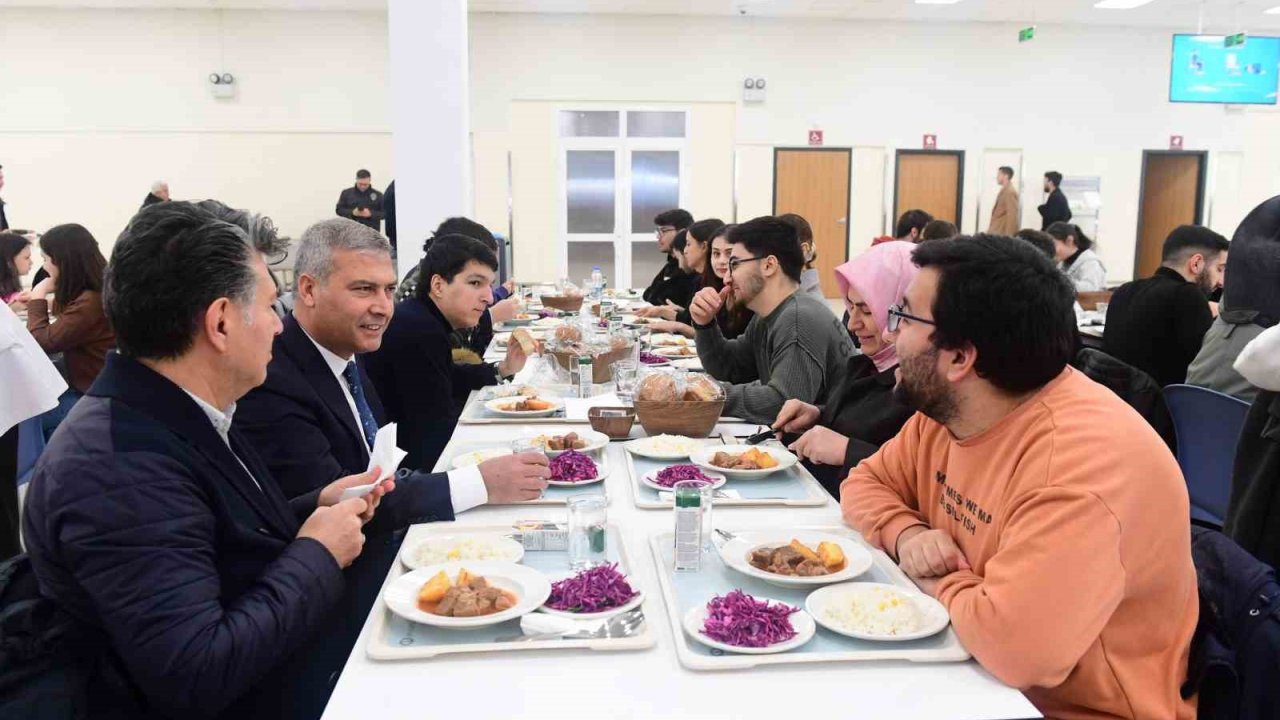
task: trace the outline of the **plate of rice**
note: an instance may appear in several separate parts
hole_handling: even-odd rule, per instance
[[[949,616],[944,606],[936,600],[916,590],[883,583],[854,582],[828,586],[812,592],[806,599],[806,609],[818,624],[836,633],[864,640],[883,641],[906,641],[928,637],[945,629],[949,624]]]
[[[675,460],[689,457],[691,453],[703,447],[704,442],[683,436],[661,434],[654,436],[638,439],[626,444],[626,449],[633,454],[643,457],[660,460]]]
[[[411,543],[405,541],[399,553],[401,562],[411,570],[452,561],[487,561],[492,560],[517,563],[524,557],[524,546],[510,538],[499,535],[456,535],[427,537]]]

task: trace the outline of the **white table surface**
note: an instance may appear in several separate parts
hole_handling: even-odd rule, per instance
[[[367,621],[326,709],[323,720],[367,718],[420,720],[464,711],[469,718],[716,718],[786,720],[798,713],[818,717],[893,718],[897,720],[980,720],[1041,718],[1039,713],[1021,693],[1000,683],[976,663],[843,663],[767,666],[744,671],[696,672],[680,667],[647,538],[672,527],[671,511],[635,508],[621,442],[608,446],[612,470],[605,483],[609,497],[608,519],[619,527],[641,587],[656,600],[648,621],[657,629],[657,647],[643,651],[612,652],[557,650],[455,655],[417,661],[372,661],[364,652],[372,623]],[[775,526],[805,526],[842,524],[838,504],[832,499],[825,506],[809,508],[714,507],[713,524],[728,530]],[[453,524],[459,527],[505,524],[528,519],[565,521],[565,508],[558,506],[485,506],[465,512]],[[451,441],[506,443],[520,434],[589,429],[584,423],[557,425],[458,425]],[[756,431],[757,425],[717,425],[714,435],[727,431],[740,436]],[[637,422],[632,437],[644,435]],[[372,612],[384,611],[380,602]]]

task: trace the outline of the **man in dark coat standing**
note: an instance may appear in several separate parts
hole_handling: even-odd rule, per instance
[[[1067,222],[1073,217],[1067,199],[1059,187],[1063,177],[1061,173],[1055,171],[1051,171],[1044,174],[1044,191],[1048,193],[1045,203],[1037,207],[1042,217],[1042,232],[1046,229],[1055,222]]]
[[[335,211],[338,216],[354,220],[376,231],[381,231],[381,222],[384,216],[383,194],[371,187],[371,173],[364,168],[357,171],[355,185],[342,191],[336,206]]]
[[[236,399],[264,379],[273,336],[282,328],[272,307],[276,290],[265,263],[243,231],[192,203],[165,203],[136,216],[117,241],[106,277],[103,302],[119,343],[100,376],[53,437],[34,470],[22,528],[41,593],[86,626],[86,636],[100,634],[127,677],[130,692],[94,695],[95,708],[129,709],[131,717],[318,718],[361,625],[343,614],[347,597],[343,570],[361,555],[363,525],[394,482],[386,481],[364,497],[338,502],[344,489],[372,482],[373,473],[349,476],[288,502],[260,457],[232,424]]]

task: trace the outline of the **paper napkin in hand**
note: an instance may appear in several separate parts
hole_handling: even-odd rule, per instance
[[[372,491],[378,483],[392,476],[402,461],[407,456],[407,452],[397,447],[397,424],[390,423],[379,429],[375,437],[374,446],[370,454],[370,460],[366,471],[371,470],[376,466],[380,468],[380,476],[375,483],[346,489],[342,494],[340,500],[344,501],[353,497],[362,497]]]

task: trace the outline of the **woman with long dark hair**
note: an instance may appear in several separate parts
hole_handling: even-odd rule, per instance
[[[81,395],[86,392],[104,366],[107,351],[115,345],[115,338],[105,314],[101,295],[106,261],[99,249],[96,239],[80,224],[64,224],[52,228],[41,237],[40,246],[49,275],[32,289],[28,306],[28,329],[46,353],[63,353],[69,388],[60,399],[59,406],[44,416],[45,435],[49,436]],[[54,297],[51,305],[47,298],[51,293]],[[50,322],[51,313],[57,322]]]
[[[1100,258],[1092,249],[1094,242],[1081,231],[1078,225],[1064,222],[1054,222],[1045,231],[1055,239],[1055,256],[1062,270],[1075,285],[1077,292],[1098,292],[1106,289],[1106,269]]]
[[[689,273],[697,275],[696,288],[713,287],[718,291],[724,288],[724,278],[728,273],[728,261],[730,246],[725,235],[730,226],[715,218],[696,222],[686,230],[686,241],[683,249],[684,265]],[[658,318],[650,326],[653,331],[680,334],[690,338],[694,337],[694,330],[688,308],[676,309],[669,306],[665,308],[650,308],[648,313],[638,313]],[[730,308],[728,302],[717,318],[726,339],[731,339],[741,334],[750,318],[750,310]]]
[[[25,236],[9,232],[0,232],[0,302],[10,306],[16,313],[24,310],[27,296],[22,287],[22,279],[31,269],[31,243]]]

